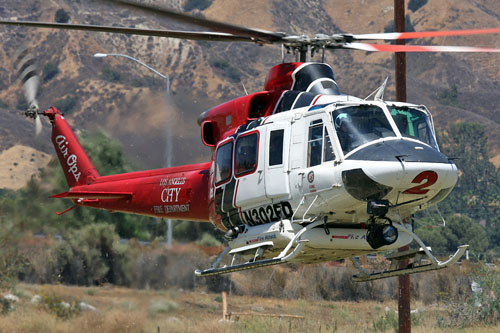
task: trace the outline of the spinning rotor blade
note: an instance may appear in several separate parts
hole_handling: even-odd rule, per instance
[[[403,32],[385,33],[363,34],[345,35],[348,37],[350,37],[354,40],[399,40],[404,39],[427,38],[431,37],[454,36],[464,36],[468,35],[489,34],[500,33],[500,28],[491,28],[489,29],[459,30],[441,31],[415,32]]]
[[[394,45],[378,44],[356,43],[346,43],[339,47],[342,48],[355,49],[359,50],[377,52],[500,52],[500,49],[494,48],[464,47],[465,46],[435,46],[413,45]]]
[[[35,119],[35,131],[37,136],[39,135],[42,129],[42,123],[38,113],[39,107],[36,98],[40,82],[35,56],[31,53],[28,47],[24,45],[17,50],[15,57],[15,65],[18,76],[23,86],[24,94],[26,100],[28,104],[28,108],[25,112],[25,115]]]
[[[185,39],[198,40],[223,41],[231,42],[234,41],[240,41],[249,42],[253,41],[250,37],[238,36],[226,33],[214,32],[196,32],[156,29],[147,29],[131,28],[108,26],[77,24],[54,23],[48,22],[14,21],[0,20],[0,24],[6,25],[25,26],[72,30],[77,30],[101,32],[128,34],[150,36],[164,37]]]
[[[38,136],[39,136],[42,130],[43,125],[42,127],[41,117],[38,114],[37,117],[35,119],[35,135]]]
[[[103,1],[115,3],[128,7],[140,9],[146,12],[155,14],[170,18],[182,22],[230,34],[235,36],[248,37],[251,41],[273,43],[282,41],[286,34],[274,32],[258,29],[254,29],[242,26],[215,21],[178,12],[161,6],[139,3],[132,0],[100,0]]]

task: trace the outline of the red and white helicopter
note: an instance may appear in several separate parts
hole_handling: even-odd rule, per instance
[[[202,113],[199,118],[202,142],[213,149],[211,162],[107,176],[100,176],[61,113],[54,107],[40,112],[35,98],[38,81],[33,57],[28,53],[21,53],[18,68],[30,106],[25,114],[38,120],[41,115],[47,117],[52,125],[52,141],[70,189],[53,197],[72,199],[75,205],[181,220],[210,222],[225,233],[228,245],[209,269],[195,271],[197,275],[206,276],[289,262],[309,263],[351,258],[360,271],[353,279],[363,281],[444,268],[456,262],[465,252],[467,245],[460,246],[454,255],[444,262],[439,261],[412,230],[410,222],[412,214],[444,199],[455,186],[458,172],[453,161],[440,152],[436,141],[432,117],[426,106],[383,100],[385,84],[375,91],[373,101],[341,93],[329,64],[308,61],[312,54],[332,49],[350,49],[392,52],[500,52],[500,49],[469,47],[371,44],[359,42],[365,40],[392,40],[429,37],[499,33],[500,29],[370,34],[346,34],[299,36],[253,29],[182,14],[162,7],[121,0],[114,2],[217,31],[213,32],[194,32],[129,28],[90,25],[0,20],[0,24],[143,35],[200,40],[251,42],[262,44],[278,44],[300,57],[298,62],[278,64],[269,71],[263,91],[237,98]],[[368,273],[354,258],[360,255],[396,249],[415,241],[421,248],[389,256],[395,263],[400,259],[412,257],[414,262],[402,270],[395,267],[375,273]],[[220,264],[226,255],[233,256],[231,264]],[[426,255],[429,260],[424,263],[419,259]]]

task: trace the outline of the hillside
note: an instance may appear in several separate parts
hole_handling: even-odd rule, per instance
[[[172,123],[173,164],[191,163],[207,160],[211,151],[201,144],[196,119],[199,113],[224,101],[244,94],[241,81],[249,92],[261,91],[268,69],[281,60],[279,47],[236,43],[199,42],[162,38],[5,27],[0,27],[0,40],[3,46],[0,50],[0,97],[5,110],[0,126],[0,151],[20,143],[51,154],[48,126],[38,139],[31,138],[33,125],[15,112],[20,90],[13,69],[13,55],[20,45],[26,43],[33,46],[39,58],[40,67],[50,64],[57,66],[59,72],[43,84],[38,97],[41,108],[53,105],[66,105],[66,117],[74,128],[91,131],[100,129],[110,133],[121,141],[129,157],[143,168],[164,167],[166,158],[166,123]],[[500,57],[496,54],[410,54],[408,58],[408,101],[426,105],[433,113],[437,131],[446,131],[447,125],[460,121],[478,122],[486,126],[489,137],[488,143],[493,162],[500,166],[500,126],[498,102],[500,98]],[[226,0],[215,0],[201,13],[209,18],[264,29],[301,34],[348,32],[354,33],[383,32],[393,18],[392,0],[375,1],[357,0],[350,1],[316,0],[309,1],[285,0],[243,2]],[[137,10],[133,12],[97,1],[37,0],[26,3],[13,0],[4,0],[0,6],[0,18],[53,21],[55,13],[61,7],[70,14],[70,22],[130,26],[146,28],[192,29],[162,18],[146,16]],[[500,27],[500,7],[495,0],[474,0],[457,2],[452,0],[430,0],[416,11],[406,10],[413,27],[416,31]],[[327,54],[326,61],[332,65],[342,91],[363,97],[369,94],[389,75],[388,99],[394,98],[393,55],[341,50]],[[173,98],[166,103],[163,99],[164,83],[136,64],[120,58],[92,58],[97,53],[124,53],[137,58],[171,77]],[[434,38],[424,41],[430,44],[500,47],[498,35],[487,36]],[[168,6],[182,10],[184,0],[165,1]],[[293,61],[294,57],[288,54],[286,61]],[[226,67],[216,66],[222,62]]]

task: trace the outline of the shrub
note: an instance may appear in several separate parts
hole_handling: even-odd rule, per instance
[[[55,103],[55,107],[57,108],[63,113],[69,112],[73,110],[76,106],[78,101],[76,97],[74,96],[67,96],[67,97],[63,99],[58,101]]]
[[[59,72],[58,66],[52,63],[48,63],[44,65],[43,69],[42,78],[43,82],[47,82],[57,75]]]
[[[20,237],[18,233],[13,226],[7,223],[3,223],[0,226],[0,288],[11,288],[17,283],[18,275],[21,272],[24,265],[24,259],[17,245],[19,241]]]
[[[122,81],[122,77],[120,73],[114,70],[109,67],[105,67],[102,72],[101,74],[101,78],[106,81],[115,83],[120,82]]]
[[[58,9],[55,14],[55,22],[60,23],[68,23],[68,22],[70,18],[69,13],[65,11],[65,10],[61,8],[62,9]]]
[[[231,65],[227,60],[221,59],[215,59],[215,60],[211,62],[212,67],[223,71],[226,76],[232,81],[235,82],[239,82],[241,79],[241,72],[236,68]]]
[[[62,283],[85,285],[98,285],[106,282],[121,285],[128,285],[130,282],[129,273],[131,269],[128,265],[130,261],[130,249],[122,246],[115,240],[117,236],[112,225],[106,224],[91,224],[79,230],[73,230],[63,236],[63,240],[57,244],[51,251],[51,257],[52,270]]]
[[[409,15],[406,15],[405,18],[405,32],[415,32],[415,29],[412,23]],[[391,20],[384,28],[384,32],[387,33],[394,32],[394,20]]]
[[[63,319],[68,319],[76,315],[80,312],[79,302],[75,299],[68,301],[60,297],[53,294],[42,295],[39,305],[43,308],[48,312],[53,314],[57,317]]]
[[[197,9],[201,11],[207,9],[212,4],[212,0],[188,0],[184,3],[183,10],[187,12]]]
[[[458,94],[457,87],[454,83],[449,89],[444,89],[438,94],[439,102],[440,104],[452,106],[457,107],[460,105],[458,99]]]
[[[476,283],[477,289],[470,295],[458,299],[450,301],[447,307],[448,311],[448,320],[443,317],[438,317],[438,326],[441,328],[464,328],[478,325],[497,325],[500,321],[500,276],[497,270],[486,266],[482,266],[472,273],[472,281]]]
[[[408,7],[408,9],[412,11],[412,12],[416,12],[418,10],[426,4],[428,0],[409,0]]]
[[[149,317],[154,319],[159,313],[163,314],[172,312],[178,309],[179,305],[176,302],[168,300],[156,300],[151,302],[150,306],[148,308],[148,313]]]

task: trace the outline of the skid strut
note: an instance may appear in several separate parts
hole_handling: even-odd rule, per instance
[[[301,229],[297,233],[289,242],[282,252],[276,257],[268,259],[261,259],[265,247],[270,245],[266,243],[260,244],[263,246],[255,247],[255,254],[252,260],[241,264],[235,264],[234,256],[230,265],[226,265],[222,267],[217,267],[221,260],[228,254],[238,255],[238,249],[230,251],[229,247],[226,248],[211,266],[211,267],[205,270],[195,270],[195,274],[198,276],[206,276],[223,274],[238,271],[261,267],[280,264],[288,262],[299,255],[304,243],[308,240],[301,240],[301,236],[307,231],[319,225],[323,224],[323,221],[317,221],[307,225],[307,226]]]

